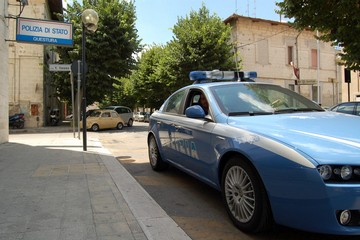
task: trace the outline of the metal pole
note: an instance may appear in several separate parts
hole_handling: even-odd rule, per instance
[[[86,60],[85,62],[86,43],[86,38],[85,40],[86,35],[85,33],[86,29],[84,24],[82,24],[82,65],[83,83],[83,126],[83,151],[87,151],[87,136],[86,115],[86,105],[87,107],[86,100],[86,78],[85,68]]]
[[[80,98],[81,80],[81,62],[82,61],[78,60],[78,66],[77,83],[77,90],[78,88],[77,96],[78,94],[77,100],[78,98],[77,105],[77,118],[78,134],[78,139],[80,139],[80,116],[81,118],[80,111],[80,107],[81,103]]]
[[[72,118],[73,134],[74,139],[75,137],[75,120],[74,103],[74,83],[73,74],[71,70],[70,72],[70,76],[71,86],[71,90],[72,106]]]
[[[321,104],[320,99],[320,81],[319,76],[320,64],[320,48],[319,44],[320,44],[319,40],[317,37],[317,103],[320,104]],[[317,29],[317,36],[318,38],[319,36],[319,32]]]

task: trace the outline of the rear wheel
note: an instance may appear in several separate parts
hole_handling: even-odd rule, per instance
[[[261,180],[252,166],[241,158],[234,157],[228,161],[223,171],[222,178],[222,194],[226,209],[233,223],[241,230],[254,233],[267,231],[272,225],[272,216],[266,192]]]
[[[91,130],[95,132],[99,130],[99,125],[95,124],[93,124],[91,128]]]
[[[161,157],[159,151],[157,144],[157,143],[154,136],[150,136],[148,142],[148,152],[149,156],[150,164],[153,170],[158,171],[164,170],[168,168],[168,163],[164,162]]]
[[[133,119],[129,119],[129,120],[127,124],[128,127],[132,127],[133,125]]]
[[[116,127],[118,130],[122,130],[123,128],[123,124],[120,122],[119,122]]]

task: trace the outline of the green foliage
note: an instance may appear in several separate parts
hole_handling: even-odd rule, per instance
[[[295,19],[293,24],[296,28],[301,29],[309,28],[313,30],[317,30],[322,33],[320,39],[327,42],[331,42],[335,45],[340,45],[343,49],[344,54],[340,54],[344,63],[349,69],[360,70],[360,2],[357,0],[305,0],[284,0],[281,2],[276,3],[280,8],[279,12],[285,15],[286,17]]]
[[[165,52],[168,47],[154,45],[148,50],[143,52],[140,59],[137,70],[132,74],[130,78],[133,85],[133,92],[137,99],[137,106],[146,106],[152,108],[159,108],[164,100],[171,92],[169,88],[166,85],[168,81],[168,73],[167,69],[163,69],[161,64],[163,59],[166,57]]]
[[[86,32],[86,62],[88,67],[88,71],[86,75],[87,98],[87,102],[90,103],[97,101],[101,101],[107,96],[112,96],[117,79],[128,76],[135,67],[135,60],[133,56],[140,51],[141,46],[135,26],[136,17],[134,3],[130,1],[108,0],[99,1],[91,0],[85,0],[81,6],[76,0],[71,7],[69,5],[63,16],[64,20],[73,24],[73,36],[74,44],[73,48],[58,48],[57,50],[63,63],[72,63],[74,60],[81,59],[82,49],[82,30],[81,13],[88,8],[92,8],[98,13],[99,17],[98,30],[94,33]],[[68,76],[59,73],[54,75],[54,85],[57,87],[60,98],[66,98],[70,97]]]
[[[186,82],[178,82],[173,85],[176,87],[183,86],[188,84],[188,75],[190,71],[199,70],[211,70],[215,69],[224,70],[231,70],[235,69],[235,64],[233,54],[234,47],[231,42],[231,28],[229,25],[225,25],[221,19],[216,14],[210,15],[209,10],[203,5],[198,12],[192,10],[189,15],[184,18],[178,18],[178,23],[173,27],[174,38],[169,45],[171,49],[170,52],[172,58],[171,62],[175,69],[178,69],[177,74],[177,80],[186,80]]]

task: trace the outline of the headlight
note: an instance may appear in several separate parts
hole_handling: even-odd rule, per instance
[[[348,166],[344,166],[341,168],[341,172],[340,174],[342,179],[347,180],[349,180],[352,176],[352,167],[347,165]]]
[[[317,169],[322,179],[326,182],[330,182],[347,183],[351,182],[352,183],[360,183],[360,167],[358,166],[342,165],[329,165],[325,164],[327,165],[318,165]]]
[[[332,169],[330,165],[323,165],[319,167],[318,166],[318,170],[323,180],[329,180],[331,178],[332,174]]]

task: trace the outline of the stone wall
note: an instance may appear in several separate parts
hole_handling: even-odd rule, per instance
[[[8,142],[8,131],[9,133],[8,126],[8,67],[8,51],[7,42],[4,40],[7,39],[7,19],[4,17],[7,16],[7,1],[1,1],[0,6],[0,52],[0,92],[0,143]]]
[[[44,126],[44,57],[44,45],[16,42],[11,42],[9,45],[8,58],[8,74],[9,84],[8,88],[9,110],[8,109],[10,115],[17,113],[25,113],[25,128],[31,128]],[[20,17],[39,19],[48,19],[49,15],[45,0],[32,0],[24,9]],[[16,20],[11,20],[9,26],[9,36],[12,40],[16,38]],[[9,5],[9,13],[15,15],[20,11],[18,6]],[[16,0],[9,0],[15,3],[16,5]]]

